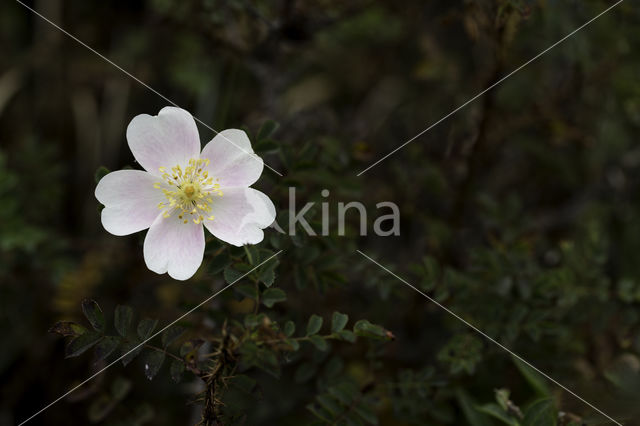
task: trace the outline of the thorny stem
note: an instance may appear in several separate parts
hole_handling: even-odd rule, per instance
[[[227,325],[226,321],[222,328],[222,334],[223,338],[217,352],[217,357],[214,365],[209,372],[202,376],[206,383],[206,388],[204,398],[204,406],[201,420],[197,426],[217,426],[221,424],[221,410],[222,403],[220,399],[219,384],[225,385],[225,373],[232,370],[235,363],[235,359],[232,348],[230,348],[230,336],[227,332]]]

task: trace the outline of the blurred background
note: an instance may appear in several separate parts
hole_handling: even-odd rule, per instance
[[[193,366],[205,373],[228,352],[228,375],[208,381],[187,370],[177,384],[167,362],[150,382],[139,359],[115,366],[32,420],[29,424],[228,424],[551,425],[612,424],[604,416],[540,376],[356,252],[360,249],[625,425],[640,424],[640,196],[640,7],[630,0],[624,2],[490,92],[360,176],[361,171],[614,3],[610,1],[493,0],[439,1],[308,0],[83,1],[39,0],[25,3],[215,129],[245,128],[263,160],[285,176],[266,170],[257,187],[272,197],[286,224],[289,186],[296,186],[299,206],[316,201],[309,220],[319,233],[321,200],[330,203],[331,235],[287,237],[269,229],[259,251],[284,250],[273,277],[255,279],[256,293],[230,290],[180,323],[187,332],[173,352],[180,359],[197,353]],[[1,3],[0,12],[0,424],[17,424],[117,357],[85,354],[65,360],[65,339],[47,331],[59,321],[70,320],[91,328],[83,315],[82,300],[93,299],[100,305],[110,334],[117,304],[132,306],[136,318],[156,318],[162,326],[203,300],[252,259],[252,251],[234,250],[210,238],[204,265],[193,279],[182,283],[146,270],[141,252],[144,233],[116,238],[102,229],[93,188],[105,171],[138,167],[126,145],[125,127],[136,114],[156,114],[167,102],[15,1]],[[371,230],[381,201],[394,201],[401,211],[400,236],[378,237]],[[369,236],[358,236],[358,217],[350,211],[347,236],[337,236],[337,202],[361,201],[367,207]],[[335,310],[349,315],[348,330],[359,320],[356,343],[328,337]],[[279,340],[288,320],[297,325],[302,347],[269,345],[263,336],[274,332]],[[303,332],[311,314],[323,317],[322,341],[308,345]],[[281,289],[287,300],[264,307],[266,285]],[[227,352],[214,350],[227,336],[235,343]],[[214,135],[199,125],[203,145]]]

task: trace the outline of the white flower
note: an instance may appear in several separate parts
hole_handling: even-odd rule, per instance
[[[126,135],[129,146],[135,158],[146,171],[122,170],[110,173],[100,181],[94,195],[105,207],[102,211],[101,220],[105,229],[115,235],[127,235],[149,228],[144,243],[144,258],[148,268],[157,273],[166,273],[177,280],[185,280],[191,277],[202,263],[205,246],[203,225],[216,237],[235,246],[258,243],[264,239],[263,229],[275,220],[275,206],[265,194],[249,187],[261,176],[264,161],[254,153],[246,133],[241,130],[230,129],[219,132],[200,152],[200,139],[194,119],[188,112],[179,108],[164,107],[157,116],[137,115],[129,124]]]

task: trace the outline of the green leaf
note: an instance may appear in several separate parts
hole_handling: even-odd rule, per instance
[[[249,268],[245,271],[240,271],[235,268],[241,267],[242,264],[236,264],[236,265],[225,268],[223,273],[225,281],[229,284],[232,284],[238,281],[250,270],[249,265],[245,265]]]
[[[259,141],[260,141],[267,138],[273,134],[277,129],[279,127],[279,123],[275,121],[271,120],[266,120],[263,124],[258,132],[257,139]]]
[[[371,338],[375,338],[388,340],[390,338],[386,330],[382,327],[371,323],[367,320],[360,320],[355,323],[353,329],[354,333],[358,336],[366,337]]]
[[[182,336],[185,331],[183,327],[179,326],[172,326],[163,332],[161,337],[161,341],[164,348],[166,348],[172,343]]]
[[[95,182],[96,184],[105,176],[110,173],[110,171],[107,167],[103,166],[101,166],[95,171],[94,176]]]
[[[520,360],[514,357],[511,357],[514,363],[520,372],[535,391],[542,396],[548,397],[550,395],[550,391],[544,378],[540,374]]]
[[[500,389],[495,389],[495,397],[498,404],[502,409],[503,411],[508,412],[511,401],[510,400],[510,391],[507,389],[502,388]]]
[[[266,139],[257,143],[254,147],[255,152],[260,154],[275,153],[280,150],[280,145],[272,139]]]
[[[122,337],[126,337],[129,333],[132,321],[133,315],[133,310],[130,306],[118,305],[115,309],[115,315],[114,324],[117,331]]]
[[[321,351],[325,351],[328,349],[328,345],[325,339],[320,336],[316,335],[313,335],[309,337],[310,342],[319,350]]]
[[[158,321],[157,319],[144,318],[138,323],[137,330],[138,335],[142,341],[144,341],[149,338],[152,334],[157,325]]]
[[[332,316],[331,332],[333,333],[337,333],[344,329],[348,321],[348,315],[342,313],[335,311]]]
[[[356,341],[356,336],[352,331],[348,330],[341,330],[338,334],[339,337],[343,340],[353,343]]]
[[[173,360],[170,367],[170,374],[172,379],[175,383],[179,383],[181,379],[183,373],[185,369],[185,363],[178,360]]]
[[[275,278],[275,269],[274,271],[275,266],[272,268],[268,268],[261,272],[260,275],[259,280],[265,284],[265,286],[269,287],[274,284]]]
[[[273,258],[267,262],[267,263],[260,267],[259,272],[259,280],[265,284],[265,286],[270,287],[275,280],[275,270],[279,263],[279,259]],[[261,257],[261,259],[269,258],[269,256],[273,255],[272,251],[265,251]]]
[[[85,316],[88,320],[93,328],[97,331],[103,333],[105,330],[105,322],[103,313],[101,309],[95,300],[85,299],[82,303],[82,309]]]
[[[208,265],[208,269],[209,273],[215,275],[222,271],[230,265],[231,260],[227,253],[221,253],[213,258]]]
[[[118,347],[121,342],[121,338],[118,336],[106,336],[95,346],[95,362],[101,361],[106,358]]]
[[[83,326],[71,321],[59,321],[51,327],[48,331],[50,333],[56,333],[66,337],[67,336],[78,336],[83,334],[87,332],[87,329]]]
[[[275,303],[286,301],[286,293],[282,289],[278,288],[269,288],[263,292],[262,296],[262,300],[263,304],[269,308],[273,307]]]
[[[146,354],[144,361],[145,376],[150,380],[152,380],[158,372],[163,363],[165,356],[164,351],[153,350],[149,350]]]
[[[244,282],[242,283],[238,283],[233,286],[234,290],[239,293],[243,296],[255,300],[258,298],[258,291],[257,287],[255,283],[249,282]]]
[[[505,424],[512,426],[519,426],[518,422],[507,414],[502,409],[498,404],[494,403],[490,403],[475,408],[481,412],[493,417],[501,421]]]
[[[318,333],[320,330],[322,326],[323,322],[323,318],[315,314],[313,314],[309,319],[306,330],[307,336],[310,336]]]
[[[283,333],[284,331],[285,336],[290,337],[294,334],[296,327],[294,322],[292,321],[287,321],[284,326]]]
[[[522,424],[524,426],[555,426],[557,423],[557,413],[551,398],[545,398],[533,402],[526,410]]]
[[[491,424],[484,414],[480,413],[475,407],[476,405],[469,395],[462,389],[458,388],[456,391],[456,398],[460,407],[461,407],[468,424],[471,426],[490,426]]]
[[[101,333],[93,332],[87,332],[87,333],[80,335],[72,340],[66,347],[65,354],[65,358],[77,357],[89,349],[96,344],[102,337]]]
[[[121,353],[123,366],[127,365],[142,351],[143,347],[142,345],[136,348],[139,344],[139,342],[125,342],[121,347]],[[137,348],[134,350],[132,349]]]

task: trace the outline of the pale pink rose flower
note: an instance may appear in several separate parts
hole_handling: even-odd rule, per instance
[[[102,211],[101,220],[105,229],[112,234],[120,236],[134,233],[149,228],[143,248],[145,262],[149,269],[160,274],[167,272],[174,279],[185,280],[193,276],[202,263],[205,246],[204,227],[217,238],[235,246],[258,243],[264,239],[263,229],[272,224],[275,218],[275,207],[269,198],[261,192],[249,187],[259,179],[263,169],[263,160],[254,153],[246,133],[242,130],[228,129],[220,132],[200,151],[200,140],[195,121],[188,111],[173,107],[164,107],[156,117],[145,114],[134,117],[127,129],[126,135],[129,146],[135,158],[146,171],[122,170],[109,173],[97,185],[95,196],[105,207]]]

